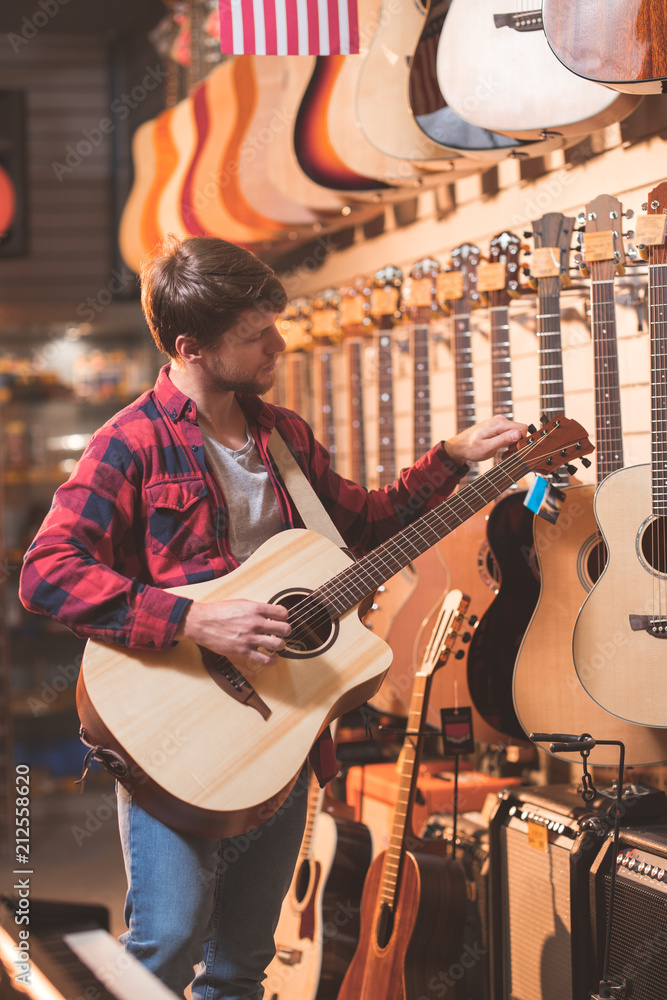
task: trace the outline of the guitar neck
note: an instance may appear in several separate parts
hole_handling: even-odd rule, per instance
[[[348,384],[348,437],[350,477],[355,483],[365,485],[367,481],[362,371],[363,341],[359,338],[346,339],[344,346]]]
[[[507,305],[489,307],[491,325],[491,368],[492,390],[492,412],[504,415],[513,420],[513,392],[511,366],[509,334],[509,311]]]
[[[665,480],[665,468],[667,468],[667,436],[666,432],[667,410],[667,317],[665,308],[667,281],[667,251],[663,248],[652,247],[652,261],[649,267],[649,309],[651,352],[651,445],[652,467],[652,510],[654,515],[658,516],[667,514],[667,486]]]
[[[539,359],[540,401],[540,412],[549,418],[564,409],[564,392],[560,308],[560,279],[556,277],[538,278],[538,304],[537,327]],[[560,471],[552,475],[552,482],[557,486],[567,485],[568,479],[566,473]]]
[[[285,393],[285,405],[301,415],[305,415],[305,404],[308,394],[305,384],[308,366],[308,356],[300,352],[291,352],[285,356],[285,365],[287,375]]]
[[[472,340],[470,326],[470,301],[465,297],[454,301],[452,307],[453,317],[456,418],[457,433],[474,425],[476,418],[472,352]],[[468,482],[478,476],[478,463],[469,463],[470,469],[466,478]]]
[[[379,329],[376,335],[377,349],[378,384],[378,462],[377,467],[379,488],[381,488],[394,482],[396,475],[393,388],[392,336],[393,320],[391,316],[382,316],[379,321]]]
[[[620,401],[620,389],[614,292],[614,261],[591,261],[591,293],[592,335],[594,352],[597,477],[598,484],[611,473],[619,470],[624,466]]]
[[[430,446],[432,434],[431,427],[429,344],[429,325],[421,323],[413,327],[412,338],[413,372],[413,458],[415,462]]]
[[[392,828],[384,859],[379,897],[380,904],[384,903],[393,909],[398,888],[406,832],[416,789],[416,783],[423,739],[422,734],[426,713],[432,675],[417,673],[414,678],[413,688],[407,724],[406,736],[399,759],[399,777],[397,797],[394,813]]]
[[[308,791],[308,801],[305,827],[296,868],[302,863],[312,858],[313,844],[313,836],[316,819],[321,810],[325,792],[325,788],[320,788],[317,776],[313,771],[310,777]]]
[[[321,415],[320,420],[320,430],[319,439],[332,456],[332,464],[335,468],[336,442],[334,420],[333,382],[332,369],[332,348],[328,344],[315,348],[315,355],[317,368],[318,390],[317,396],[318,400],[318,408]]]

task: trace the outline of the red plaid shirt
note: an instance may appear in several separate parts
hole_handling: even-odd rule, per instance
[[[20,599],[29,610],[50,615],[71,628],[78,636],[137,647],[165,647],[172,644],[190,600],[166,592],[165,588],[214,579],[233,570],[238,564],[228,546],[228,507],[220,485],[207,468],[195,403],[178,390],[168,378],[169,364],[160,371],[155,387],[110,419],[94,435],[68,481],[57,490],[51,509],[25,557],[20,584]],[[451,493],[466,469],[453,464],[441,443],[432,449],[390,487],[369,492],[332,471],[328,452],[315,440],[308,424],[292,411],[263,402],[257,396],[237,396],[274,487],[284,529],[304,526],[266,449],[269,435],[275,423],[352,552],[364,554]]]

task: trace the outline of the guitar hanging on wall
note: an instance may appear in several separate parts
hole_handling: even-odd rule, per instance
[[[572,653],[572,635],[579,608],[602,573],[607,554],[598,530],[593,508],[595,485],[575,485],[564,488],[565,498],[556,526],[538,516],[534,521],[534,541],[541,579],[540,598],[518,654],[513,679],[513,692],[516,712],[526,732],[548,732],[599,733],[599,739],[619,739],[625,744],[626,762],[632,765],[654,763],[667,759],[667,730],[642,727],[622,722],[607,712],[590,697],[577,679]],[[620,202],[604,194],[586,205],[581,265],[590,275],[596,423],[597,484],[624,467],[614,289],[614,275],[622,273],[625,259],[621,231],[623,211]],[[597,744],[589,756],[590,764],[618,766],[618,749]],[[560,758],[569,760],[571,755],[562,754]]]
[[[650,191],[647,216],[638,218],[636,242],[648,259],[651,362],[651,463],[618,470],[608,476],[597,489],[594,511],[609,554],[603,573],[581,608],[574,630],[573,650],[576,672],[587,693],[601,706],[619,718],[644,726],[667,727],[663,693],[666,649],[661,640],[667,637],[667,436],[665,421],[667,410],[667,311],[664,306],[667,283],[667,251],[665,229],[667,206],[667,181]]]

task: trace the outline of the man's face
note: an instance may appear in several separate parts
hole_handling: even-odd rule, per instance
[[[275,383],[277,355],[285,349],[285,342],[276,327],[277,313],[267,308],[260,307],[244,311],[235,325],[226,330],[216,345],[202,350],[203,368],[212,385],[223,391],[234,391],[264,395]]]

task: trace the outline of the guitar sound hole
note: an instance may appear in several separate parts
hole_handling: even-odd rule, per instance
[[[292,629],[285,648],[280,655],[286,658],[310,657],[321,654],[331,647],[335,641],[339,630],[339,622],[333,620],[323,603],[306,590],[291,589],[278,593],[269,603],[279,604],[287,608],[289,612],[288,620]]]
[[[298,903],[300,903],[305,899],[310,882],[310,865],[308,861],[304,861],[300,866],[295,885],[295,896]]]
[[[595,584],[601,575],[607,561],[607,548],[601,537],[591,550],[588,557],[586,565],[587,572],[591,585]]]
[[[393,930],[394,918],[393,912],[387,903],[383,903],[381,908],[376,930],[377,943],[379,948],[385,948],[390,942]]]
[[[641,552],[647,564],[655,571],[662,574],[667,573],[667,516],[658,516],[651,519],[646,526],[641,537]]]

